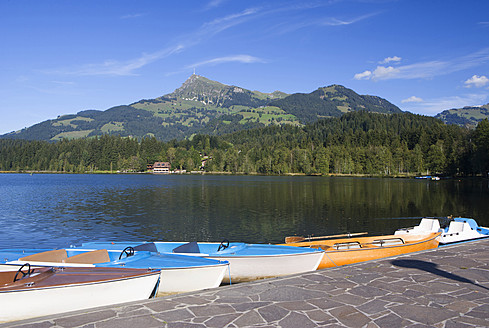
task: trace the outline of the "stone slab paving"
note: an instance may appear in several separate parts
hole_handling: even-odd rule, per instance
[[[145,301],[11,323],[0,325],[4,327],[122,328],[151,327],[285,327],[301,328],[314,327],[430,327],[446,328],[459,327],[489,327],[489,239],[445,247],[428,251],[292,276],[219,287],[215,289],[164,297]]]

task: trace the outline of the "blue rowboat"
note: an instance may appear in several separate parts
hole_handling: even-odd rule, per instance
[[[139,268],[160,270],[160,282],[158,292],[158,296],[217,287],[220,285],[229,266],[229,262],[196,257],[191,257],[175,254],[158,254],[153,252],[129,248],[121,251],[117,250],[78,248],[67,248],[54,250],[38,250],[34,249],[20,250],[13,249],[0,251],[0,257],[5,265],[22,265],[26,263],[37,266],[74,267],[102,267]]]
[[[240,282],[288,275],[316,270],[324,253],[322,250],[263,244],[252,244],[224,241],[220,243],[204,242],[93,242],[81,244],[86,248],[115,250],[120,251],[128,247],[133,247],[137,250],[145,250],[162,254],[178,254],[196,258],[203,258],[230,262],[230,274],[225,274],[223,282]]]

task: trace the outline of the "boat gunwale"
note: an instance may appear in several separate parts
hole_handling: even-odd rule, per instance
[[[133,269],[142,270],[146,269],[151,270],[165,271],[172,270],[193,269],[204,268],[212,268],[222,266],[226,266],[230,263],[218,263],[207,265],[190,266],[174,267],[147,267],[135,268],[124,265],[124,263],[117,264],[105,265],[82,264],[76,263],[78,265],[71,265],[71,263],[66,263],[70,265],[65,265],[65,263],[54,262],[36,262],[32,261],[28,262],[18,261],[9,261],[11,262],[3,263],[4,265],[19,266],[29,262],[32,266],[43,267],[52,267],[75,268],[100,268]]]
[[[440,236],[442,232],[435,233],[429,233],[435,235],[430,238],[419,240],[413,242],[409,242],[402,244],[382,246],[369,247],[361,248],[339,249],[329,249],[323,250],[325,249],[320,248],[323,252],[328,253],[345,252],[375,250],[387,249],[391,249],[401,247],[408,247],[417,245],[430,242]],[[320,247],[322,245],[317,242],[317,244],[311,245],[305,245],[303,246],[295,245],[293,246],[306,248],[308,247],[311,248],[314,246]],[[376,238],[377,236],[367,237],[370,238]],[[328,246],[329,248],[333,248],[333,246]],[[379,235],[378,238],[384,237]],[[288,245],[294,245],[292,243]],[[298,244],[300,243],[295,243]]]
[[[125,259],[107,262],[95,263],[81,263],[63,262],[41,261],[24,261],[19,259],[6,262],[2,264],[17,266],[29,263],[34,266],[45,267],[83,268],[92,268],[96,267],[113,268],[138,269],[166,270],[179,270],[196,268],[217,267],[227,265],[229,265],[229,262],[225,262],[221,260],[217,260],[209,259],[206,253],[204,257],[197,254],[196,258],[201,258],[216,261],[216,263],[199,263],[201,264],[191,266],[183,264],[180,266],[174,266],[170,267],[158,266],[151,267],[149,266],[131,267],[131,261],[127,262],[122,261]],[[182,258],[189,255],[185,253],[161,253],[159,252],[155,254],[168,255],[177,255]],[[85,248],[76,248],[76,251],[87,252],[97,251],[97,249]],[[139,251],[137,252],[148,253],[148,258],[154,255],[152,252],[146,251]],[[120,250],[106,250],[109,252],[120,253]],[[136,259],[136,261],[143,260],[146,258]],[[75,248],[67,248],[66,250],[72,250]]]
[[[261,258],[268,257],[266,258],[276,257],[297,256],[302,256],[319,255],[323,255],[325,251],[320,249],[314,249],[310,248],[314,251],[301,253],[287,254],[275,254],[269,255],[265,254],[261,255],[234,255],[230,254],[222,255],[209,255],[204,257],[208,258],[206,257],[213,259],[220,257],[218,258],[233,258],[231,259],[240,258],[244,258],[248,259],[257,258]],[[308,247],[304,247],[302,248],[306,248]]]
[[[166,268],[148,267],[148,269],[163,271],[176,270],[195,269],[208,268],[215,268],[221,266],[229,266],[229,263],[218,263],[216,264],[208,265],[190,266],[176,267]],[[121,265],[119,266],[113,265],[109,266],[100,266],[98,267],[111,268],[128,268],[128,267]]]
[[[323,253],[323,250],[312,249],[308,251],[303,250],[291,253],[260,254],[248,255],[236,255],[231,252],[223,254],[213,253],[175,253],[167,251],[158,251],[159,254],[166,255],[170,254],[184,256],[188,256],[204,258],[212,259],[223,258],[237,258],[241,257],[246,258],[256,258],[286,256],[309,255],[317,253]],[[298,248],[291,245],[279,244],[248,244],[252,246],[259,245],[260,247],[269,246],[285,246],[289,248]],[[143,242],[146,243],[173,243],[178,244],[187,242],[159,242]],[[204,244],[213,244],[220,245],[216,242],[198,242]],[[118,242],[124,245],[128,244],[128,242]],[[247,243],[235,242],[238,244],[243,244],[248,245]],[[85,249],[93,249],[95,248],[83,248]],[[116,251],[113,249],[107,249],[109,250]]]
[[[120,277],[116,278],[107,278],[99,280],[95,280],[83,282],[63,283],[58,285],[44,286],[35,285],[27,286],[23,285],[18,287],[6,286],[0,287],[0,294],[5,293],[35,291],[49,289],[56,289],[61,288],[72,287],[87,286],[97,284],[104,284],[134,279],[143,278],[154,275],[160,275],[160,271],[156,270],[149,270],[145,272],[140,272],[127,276]],[[146,270],[144,269],[139,269],[125,268],[128,270]],[[27,285],[30,282],[26,281]]]

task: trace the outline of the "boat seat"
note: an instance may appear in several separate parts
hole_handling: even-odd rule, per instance
[[[453,222],[450,222],[449,228],[447,232],[447,234],[461,233],[464,229],[465,222],[455,221],[451,221]]]
[[[24,261],[50,262],[61,262],[68,257],[65,249],[61,249],[57,250],[54,250],[42,252],[40,253],[34,254],[20,258],[19,260]]]
[[[371,244],[371,245],[378,246],[389,246],[405,244],[402,238],[386,238],[388,239],[384,239],[374,240]]]
[[[200,249],[197,243],[198,242],[192,241],[194,242],[190,242],[177,247],[172,250],[173,253],[200,253]]]
[[[154,242],[149,242],[151,243],[144,243],[140,245],[134,247],[134,250],[137,251],[146,251],[153,252],[157,253],[158,251],[156,246]]]
[[[418,226],[413,229],[416,231],[423,231],[436,232],[440,229],[440,225],[438,220],[436,219],[431,219],[423,218]]]
[[[107,250],[106,249],[102,249],[100,250],[96,250],[88,252],[78,254],[67,258],[62,261],[65,263],[73,263],[92,264],[110,262],[110,258]]]
[[[343,243],[335,243],[333,246],[336,250],[349,249],[361,248],[361,244],[358,242],[347,242]]]
[[[468,224],[472,230],[478,230],[479,228],[478,224],[477,223],[474,219],[462,218],[454,218],[454,221],[459,222],[463,222]]]

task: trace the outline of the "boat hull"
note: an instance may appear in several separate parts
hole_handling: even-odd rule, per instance
[[[179,269],[171,269],[161,270],[161,278],[157,296],[162,296],[179,293],[195,291],[206,289],[219,287],[222,282],[225,275],[228,271],[228,264],[224,265],[214,266],[198,267]]]
[[[390,245],[376,246],[374,241],[384,239],[400,239],[400,236],[365,237],[312,241],[306,242],[290,243],[286,245],[302,247],[319,247],[325,251],[321,261],[318,267],[320,269],[335,267],[372,260],[400,255],[403,254],[431,249],[438,247],[440,233],[432,233],[420,239],[419,236],[410,236],[402,239],[406,242],[402,244]],[[342,244],[344,245],[353,243],[358,242],[360,248],[355,248],[335,249],[334,245]]]
[[[230,274],[226,274],[223,279],[223,283],[245,282],[268,278],[284,276],[316,270],[322,258],[322,254],[314,253],[305,253],[307,254],[286,255],[266,256],[220,257],[219,259],[229,261]]]
[[[149,272],[145,270],[136,270],[129,274],[129,270],[97,268],[68,268],[52,277],[53,285],[45,284],[36,284],[19,288],[9,288],[4,286],[0,288],[0,322],[13,321],[66,312],[116,304],[147,299],[151,296],[159,280],[159,272]],[[99,273],[111,276],[111,278],[98,281]],[[76,282],[76,275],[85,276],[80,282]],[[62,282],[70,279],[70,284]],[[87,281],[87,275],[91,280]]]

